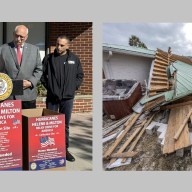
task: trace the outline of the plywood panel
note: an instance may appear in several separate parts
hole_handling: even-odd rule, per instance
[[[175,126],[178,122],[177,121],[178,119],[176,115],[175,114],[177,110],[178,109],[172,109],[169,116],[167,131],[166,131],[164,144],[163,149],[163,154],[167,154],[171,153],[175,151],[175,145],[174,147],[175,142],[174,137],[173,139],[175,132]]]
[[[175,150],[176,150],[190,146],[192,144],[190,143],[189,130],[188,123],[187,123],[184,128],[179,137],[175,142]],[[177,110],[179,114],[177,116],[179,120],[179,123],[177,131],[178,131],[178,130],[180,126],[183,122],[186,117],[191,109],[192,106],[190,105],[186,106],[184,106],[180,108],[177,109],[179,110]]]
[[[183,122],[183,121],[190,110],[192,106],[192,105],[187,105],[189,106],[181,106],[180,108],[176,108],[172,109],[171,110],[168,123],[167,131],[165,137],[165,141],[163,149],[163,154],[166,154],[171,153],[179,149],[181,149],[187,147],[191,145],[190,141],[189,134],[188,124],[187,123],[179,138],[176,141],[174,138],[175,133],[177,132],[180,126]]]

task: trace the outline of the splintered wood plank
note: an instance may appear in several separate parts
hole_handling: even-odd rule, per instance
[[[166,73],[158,72],[153,71],[152,76],[156,76],[167,77],[167,74]]]
[[[158,63],[155,63],[154,66],[155,68],[166,69],[167,65],[166,66]]]
[[[155,107],[165,101],[165,97],[163,96],[160,97],[145,104],[144,109],[144,111],[149,110]]]
[[[157,92],[155,91],[151,91],[149,94],[149,96],[153,96],[157,94]]]
[[[166,77],[157,76],[153,76],[152,79],[153,80],[163,80],[168,81],[168,78]]]
[[[161,85],[156,86],[152,85],[150,89],[150,91],[167,91],[169,88],[169,86],[159,86]]]
[[[170,112],[168,123],[167,131],[166,131],[164,143],[163,150],[163,154],[167,154],[171,153],[175,151],[175,145],[174,147],[175,142],[174,137],[173,139],[175,132],[175,125],[178,123],[177,120],[178,119],[175,114],[177,109],[172,109]]]
[[[156,54],[155,58],[155,62],[156,60],[159,61],[160,61],[164,63],[168,63],[168,60],[163,58],[157,54]]]
[[[133,113],[132,114],[128,121],[130,123],[125,122],[128,124],[126,128],[124,130],[122,134],[117,138],[113,144],[105,153],[103,157],[104,159],[108,159],[112,153],[116,148],[121,141],[127,133],[132,127],[141,114]]]
[[[187,96],[183,98],[177,100],[173,103],[181,103],[189,101],[192,101],[192,96],[190,95],[188,96]]]
[[[192,64],[192,61],[190,60],[191,59],[184,56],[181,56],[173,54],[171,57],[174,61],[178,60],[184,62],[185,63]]]
[[[179,128],[186,116],[189,112],[192,105],[188,105],[190,106],[182,106],[179,108],[177,108],[171,109],[170,115],[169,117],[167,130],[165,136],[165,140],[163,150],[163,154],[168,154],[173,152],[179,149],[187,147],[191,145],[190,140],[188,126],[188,124],[187,123],[179,138],[176,141],[174,138],[175,133],[177,132]]]
[[[163,67],[167,67],[168,65],[168,61],[164,61],[155,59],[155,65],[162,66]]]
[[[161,110],[171,109],[176,108],[183,106],[192,104],[192,101],[188,101],[186,102],[174,104],[163,106],[162,105]]]
[[[192,64],[192,61],[190,60],[191,59],[183,56],[172,54],[171,54],[169,59],[170,61],[171,62],[175,62],[177,60],[190,64]],[[168,53],[159,49],[157,49],[156,54],[156,58],[161,59],[159,58],[166,60],[168,59]]]
[[[144,119],[142,123],[138,128],[137,127],[131,135],[126,141],[123,145],[124,146],[121,146],[119,150],[118,149],[117,153],[123,153],[123,152],[131,142],[141,130],[144,125],[145,124],[147,120],[145,118],[145,121]],[[110,164],[114,163],[116,160],[117,159],[113,158],[110,160]]]
[[[153,80],[152,79],[151,84],[155,85],[159,85],[168,86],[170,84],[165,80]]]
[[[188,123],[186,123],[181,133],[180,134],[179,138],[175,141],[175,150],[181,149],[187,147],[191,145],[189,131]],[[178,113],[180,112],[180,114],[178,114],[178,118],[180,118],[179,121],[180,122],[181,122],[179,125],[176,134],[180,128],[180,125],[181,125],[188,114],[191,113],[191,108],[192,106],[190,105],[187,106],[183,106],[182,109],[178,110],[179,111]],[[188,116],[188,120],[189,118],[191,116]]]
[[[168,53],[159,49],[157,49],[156,55],[159,55],[162,59],[162,57],[166,59],[168,58]]]
[[[167,60],[167,64],[168,62],[168,56],[166,52],[166,55],[161,54],[157,53],[158,56],[165,60]]]
[[[103,136],[105,136],[109,133],[113,131],[113,130],[117,128],[124,123],[125,123],[126,120],[127,122],[128,117],[129,119],[131,115],[129,115],[117,121],[113,124],[105,128],[105,130],[103,132]]]
[[[164,69],[157,67],[155,65],[153,71],[156,72],[158,72],[166,74],[166,68],[162,68]]]
[[[136,146],[141,137],[144,133],[146,129],[146,128],[151,122],[156,114],[155,112],[147,121],[143,128],[142,129],[134,141],[127,152],[132,152]],[[122,161],[122,163],[126,162],[126,158],[123,158]]]

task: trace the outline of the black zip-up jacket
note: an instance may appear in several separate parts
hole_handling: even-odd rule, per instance
[[[54,61],[57,54],[55,50],[54,53],[49,54],[44,58],[43,63],[43,74],[41,78],[41,81],[44,86],[47,90],[47,97],[51,100],[60,100],[64,98],[74,98],[75,94],[75,92],[80,86],[83,80],[84,75],[82,67],[79,58],[69,50],[67,50],[67,58],[64,67],[64,72],[63,76],[61,75],[63,87],[60,88],[58,85],[58,81],[56,77],[56,70]]]

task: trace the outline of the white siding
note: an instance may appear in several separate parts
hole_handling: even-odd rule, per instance
[[[109,79],[134,79],[139,81],[142,82],[145,80],[148,82],[149,75],[152,62],[153,59],[149,58],[142,57],[138,56],[127,55],[123,54],[118,54],[113,52],[112,56],[108,57],[108,54],[106,53],[103,54],[103,68],[105,75],[106,78]]]

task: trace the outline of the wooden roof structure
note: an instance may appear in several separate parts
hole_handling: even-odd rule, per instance
[[[180,61],[185,63],[188,64],[192,64],[192,60],[190,58],[183,56],[181,56],[174,54],[171,53],[171,47],[170,49],[169,47],[168,52],[166,52],[160,49],[157,49],[156,52],[154,64],[152,67],[152,71],[150,79],[149,92],[149,96],[151,96],[170,90],[170,87],[171,85],[168,79],[167,72],[167,67],[172,63],[176,61]]]

